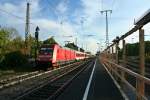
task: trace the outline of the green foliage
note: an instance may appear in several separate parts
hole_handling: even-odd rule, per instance
[[[126,44],[127,50],[127,56],[139,56],[139,43],[136,43],[132,44]],[[145,60],[146,62],[150,62],[150,41],[145,41]],[[123,54],[122,48],[119,52],[119,56],[121,59],[122,56],[122,52]]]
[[[78,50],[78,46],[77,46],[73,43],[69,43],[64,46],[72,49],[77,50]]]
[[[145,44],[145,53],[149,55],[147,56],[150,56],[150,41],[146,41]]]
[[[47,38],[49,39],[43,41],[43,44],[58,44],[52,36],[51,38]]]
[[[145,59],[146,62],[150,63],[150,56],[146,56]]]
[[[16,29],[12,28],[1,28],[0,31],[0,63],[4,58],[4,56],[5,54],[18,49],[19,48],[18,45],[19,44],[21,43],[20,39],[21,40],[19,36],[18,37],[18,33]],[[18,40],[19,38],[19,42]]]
[[[6,52],[5,50],[7,47],[7,45],[9,41],[9,31],[5,30],[6,29],[1,29],[0,32],[0,53],[1,55]]]
[[[145,58],[146,62],[150,63],[150,41],[146,41],[145,44]]]
[[[118,52],[119,59],[122,59],[123,50],[121,48]]]
[[[19,51],[14,51],[16,52],[11,52],[6,54],[5,57],[5,58],[2,63],[4,66],[5,64],[5,68],[7,66],[8,67],[12,67],[21,66],[27,63],[27,58]]]
[[[80,48],[80,51],[82,52],[86,51],[82,48]]]
[[[27,60],[23,54],[22,53],[23,50],[25,46],[24,42],[20,36],[18,34],[17,30],[13,28],[1,28],[0,31],[0,67],[13,67],[23,65],[27,62]]]
[[[24,42],[21,37],[19,37],[19,36],[15,38],[7,44],[7,48],[6,49],[8,50],[8,54],[9,52],[18,51],[24,48],[25,46]]]
[[[138,56],[139,54],[139,43],[135,43],[133,44],[126,44],[127,48],[127,56]]]
[[[30,34],[30,39],[29,42],[31,47],[30,54],[30,55],[33,59],[35,56],[35,50],[37,47],[37,42],[34,36],[33,38]],[[39,47],[42,45],[42,41],[38,41]]]
[[[138,56],[139,54],[139,43],[136,43],[132,44],[126,44],[127,48],[127,55],[130,56]],[[150,41],[145,41],[145,54],[148,55],[150,54]]]
[[[75,50],[79,51],[78,50],[82,52],[86,51],[82,48],[79,48],[78,46],[73,43],[69,43],[64,46],[72,49]]]
[[[30,38],[29,42],[31,47],[30,54],[31,57],[35,57],[35,49],[37,46],[36,40],[34,36],[33,38],[30,34]]]

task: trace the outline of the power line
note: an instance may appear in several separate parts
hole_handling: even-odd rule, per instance
[[[101,10],[103,10],[103,0],[101,0]]]
[[[24,18],[16,15],[10,12],[6,11],[2,9],[0,9],[0,11],[5,13],[18,19],[24,20]]]
[[[13,13],[0,8],[0,12],[3,12],[0,14],[7,13],[5,15],[11,16],[24,22],[25,21],[25,17],[21,17]],[[30,21],[30,22],[27,23],[35,26],[38,26],[36,24]],[[55,10],[54,6],[52,7],[53,6],[49,6],[50,9]],[[47,0],[45,1],[48,1],[48,4],[53,4],[51,3]],[[54,12],[57,17],[58,17],[56,13],[56,11]],[[30,20],[32,19],[30,18],[29,18]],[[27,0],[27,2],[28,2],[28,1]],[[45,8],[46,8],[46,7],[45,6]],[[42,27],[42,26],[41,25],[41,27]]]
[[[58,21],[60,21],[61,26],[62,25],[64,21],[63,16],[59,15],[58,11],[56,10],[54,6],[55,6],[53,2],[52,3],[48,0],[45,1],[51,6],[48,6],[50,10],[52,10],[55,16],[56,16]]]
[[[8,15],[18,19],[24,22],[25,20],[25,18],[23,17],[21,17],[12,13],[2,9],[0,9],[0,12],[6,13]],[[37,26],[36,25],[36,24],[32,22],[33,23],[29,23],[29,24]]]
[[[114,9],[114,6],[116,2],[116,0],[113,0],[112,5],[112,9]]]
[[[45,1],[51,6],[48,6],[50,10],[51,8],[53,12],[54,10],[54,14],[57,18],[58,16],[56,10],[54,7],[54,4],[52,3],[48,0]]]
[[[55,7],[54,2],[50,2],[49,0],[46,0],[48,4],[49,4],[51,5],[47,7],[51,7],[49,8],[55,13],[53,14],[57,17],[58,21],[60,21],[61,26],[62,25],[64,21],[65,22],[67,19],[62,15],[64,14],[59,14],[59,12]],[[69,0],[61,0],[65,3],[63,4],[68,4]]]

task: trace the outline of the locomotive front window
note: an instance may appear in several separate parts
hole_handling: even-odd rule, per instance
[[[53,49],[51,48],[41,48],[40,51],[41,54],[46,54],[44,53],[51,54],[53,53]]]

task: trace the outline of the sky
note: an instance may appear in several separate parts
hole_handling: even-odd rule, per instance
[[[69,41],[74,42],[77,38],[77,46],[82,47],[88,51],[90,51],[94,53],[103,46],[104,49],[105,45],[105,37],[106,39],[105,32],[106,28],[105,27],[105,13],[101,14],[100,11],[105,10],[112,10],[112,13],[108,13],[109,33],[108,31],[109,37],[109,41],[111,42],[116,36],[120,36],[124,34],[129,31],[133,26],[134,28],[134,19],[136,20],[144,14],[150,7],[150,0],[0,0],[0,25],[3,27],[12,27],[17,29],[21,37],[24,38],[25,22],[26,10],[26,6],[27,2],[30,2],[30,33],[33,37],[34,35],[36,26],[39,26],[40,30],[39,36],[40,40],[44,40],[50,37],[54,36],[54,37],[59,44],[63,46],[65,43],[65,41]],[[129,43],[138,41],[138,34],[136,33],[130,37],[126,39]],[[150,30],[150,26],[149,24],[144,27],[145,31],[145,34],[149,34]],[[148,37],[147,35],[146,40],[150,39],[149,35]]]

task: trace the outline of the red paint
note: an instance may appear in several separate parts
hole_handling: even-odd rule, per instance
[[[84,59],[88,57],[88,54],[87,54],[83,52],[77,51],[67,48],[62,47],[56,44],[52,45],[45,45],[41,46],[39,54],[37,59],[39,63],[40,62],[41,62],[45,61],[43,62],[48,62],[52,64],[55,64],[61,62],[73,60],[77,60]]]

